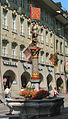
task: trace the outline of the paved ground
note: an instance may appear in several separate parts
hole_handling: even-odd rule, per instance
[[[60,115],[54,116],[53,117],[46,117],[44,119],[68,119],[68,94],[65,95],[61,95],[61,97],[64,97],[64,108],[62,112]],[[0,103],[0,119],[10,119],[8,117],[4,116],[9,113],[9,108],[2,103]],[[13,119],[17,119],[17,118],[13,118]],[[36,119],[39,119],[40,117]],[[18,118],[18,119],[20,119]]]

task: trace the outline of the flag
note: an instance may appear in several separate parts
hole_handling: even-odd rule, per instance
[[[28,48],[26,48],[24,52],[23,52],[28,60],[29,60],[30,63],[31,61],[31,53],[29,45]]]
[[[57,50],[52,56],[52,53],[49,59],[54,66],[55,68],[58,64],[58,60],[57,55]]]
[[[29,48],[27,48],[23,53],[25,54],[26,58],[31,54],[29,53],[31,53]]]
[[[56,51],[53,56],[53,64],[55,68],[58,64],[58,62],[57,51]]]
[[[49,59],[53,65],[53,56],[52,53]]]
[[[36,8],[31,6],[31,19],[40,19],[40,8]]]
[[[65,61],[65,66],[68,66],[68,61]]]

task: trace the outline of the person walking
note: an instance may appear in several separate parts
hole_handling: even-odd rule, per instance
[[[8,98],[10,93],[10,90],[7,85],[6,88],[4,92],[5,94],[5,98]]]
[[[56,88],[56,87],[54,87],[53,94],[54,98],[55,97],[60,94],[58,92]]]

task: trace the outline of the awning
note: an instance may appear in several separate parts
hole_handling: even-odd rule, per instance
[[[5,77],[3,80],[3,83],[6,83],[7,81],[7,79]]]

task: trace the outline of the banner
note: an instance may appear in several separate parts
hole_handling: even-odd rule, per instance
[[[54,64],[53,60],[53,56],[52,53],[49,59],[50,60],[52,64]]]
[[[31,61],[31,52],[29,47],[22,53],[24,53],[26,57],[29,61],[30,63]]]
[[[53,56],[54,65],[53,63],[54,67],[57,67],[58,63],[57,52],[58,51],[56,51]]]
[[[36,8],[31,6],[31,19],[39,19],[40,21],[40,8]]]
[[[49,59],[54,66],[55,68],[58,64],[58,60],[57,55],[57,51],[52,55],[51,56]]]

